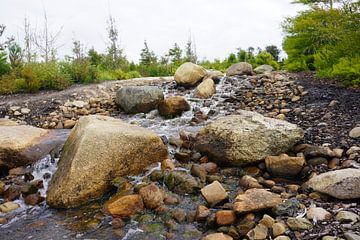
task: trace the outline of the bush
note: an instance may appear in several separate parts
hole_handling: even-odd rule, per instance
[[[100,81],[113,80],[117,79],[116,78],[116,76],[113,71],[98,69],[96,75],[96,79]]]
[[[85,59],[78,59],[80,60],[75,60],[71,62],[63,62],[59,65],[61,65],[61,71],[64,73],[69,75],[71,79],[74,83],[92,83],[96,82],[97,79],[96,74],[97,70],[95,66],[91,65],[90,61],[89,61]]]
[[[278,70],[280,66],[278,62],[276,62],[274,58],[271,54],[266,51],[262,51],[256,56],[255,61],[255,67],[261,65],[267,64],[272,66],[275,70]]]
[[[16,74],[13,71],[12,73],[4,75],[0,78],[0,94],[8,94],[20,92],[26,90],[26,83],[25,79],[21,78],[17,78]]]
[[[340,63],[335,64],[331,73],[331,76],[340,78],[341,79],[343,84],[347,86],[351,85],[356,87],[360,87],[360,56],[353,58],[341,58],[339,62]]]
[[[137,71],[131,71],[127,73],[127,79],[137,78],[141,78],[142,77],[140,73]]]
[[[0,76],[10,73],[11,68],[9,63],[7,61],[7,57],[5,53],[4,52],[0,52]]]

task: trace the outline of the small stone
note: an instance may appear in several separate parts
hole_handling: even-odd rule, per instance
[[[0,225],[6,224],[7,223],[7,219],[3,217],[0,217]]]
[[[12,202],[7,202],[0,205],[0,212],[5,213],[7,213],[15,210],[19,208],[20,206],[19,204]]]
[[[296,96],[292,97],[291,101],[294,102],[296,102],[300,100],[301,99],[300,96]]]
[[[315,157],[317,158],[312,158],[307,161],[308,165],[312,166],[316,166],[324,164],[325,165],[329,164],[328,163],[328,160],[326,158],[322,157]]]
[[[2,195],[5,189],[5,183],[1,181],[0,182],[0,195]]]
[[[350,232],[348,232],[344,234],[345,239],[348,240],[360,240],[360,235],[355,234]]]
[[[297,215],[298,212],[301,207],[300,203],[298,199],[292,198],[293,199],[284,200],[286,201],[282,202],[276,206],[275,207],[273,210],[276,215],[279,216],[293,216]]]
[[[205,206],[201,205],[199,205],[196,210],[196,215],[195,219],[198,221],[202,221],[206,219],[210,214],[211,213],[209,209]]]
[[[234,239],[230,236],[223,233],[212,233],[214,234],[210,234],[202,238],[202,240],[232,240]]]
[[[125,196],[117,195],[111,199],[107,202],[105,204],[105,208],[112,216],[117,217],[126,218],[143,211],[144,209],[144,205],[142,199],[140,195],[129,195]]]
[[[300,230],[308,230],[312,228],[313,228],[312,223],[308,220],[305,218],[297,218],[289,217],[286,222],[290,229],[295,231]]]
[[[230,210],[221,210],[217,212],[216,211],[215,217],[216,215],[216,221],[217,225],[222,226],[229,225],[233,224],[236,220],[236,216],[234,211]]]
[[[175,166],[172,160],[168,159],[165,159],[165,160],[161,162],[161,170],[164,171],[168,170],[170,171],[175,169]]]
[[[272,193],[264,189],[259,189],[253,188],[255,189],[250,189],[245,192],[246,193],[240,194],[236,197],[234,205],[234,209],[236,212],[243,213],[258,211],[275,207],[276,206],[282,202],[282,200],[278,194]]]
[[[274,239],[275,240],[291,240],[290,237],[286,236],[279,236]]]
[[[271,228],[275,222],[275,220],[270,216],[266,214],[265,214],[261,220],[258,222],[264,225],[269,228]]]
[[[263,186],[254,178],[248,175],[244,175],[246,176],[241,177],[239,183],[239,185],[245,189],[258,188],[263,188]]]
[[[206,171],[210,174],[214,174],[218,172],[218,168],[216,163],[210,162],[208,162],[200,165],[204,166]]]
[[[352,212],[348,211],[340,211],[336,216],[336,220],[337,220],[344,223],[355,223],[359,221],[360,219],[359,215],[356,214]]]
[[[174,172],[170,172],[166,177],[165,175],[164,181],[167,187],[172,191],[176,193],[183,194],[191,194],[197,192],[201,188],[200,181],[185,172],[181,171],[172,171]]]
[[[320,207],[312,207],[308,209],[307,214],[307,218],[316,222],[317,221],[322,221],[331,219],[332,216],[331,213]]]
[[[21,187],[14,185],[12,185],[6,189],[3,194],[3,197],[7,200],[11,201],[19,198],[21,194]]]
[[[25,204],[34,206],[44,201],[46,199],[39,194],[37,193],[35,194],[31,194],[27,196],[26,196],[24,200]]]
[[[200,178],[201,182],[205,182],[206,180],[207,172],[205,168],[205,166],[196,164],[193,164],[190,171],[192,175]]]
[[[21,108],[20,112],[25,115],[29,114],[31,111],[30,109],[26,108]]]
[[[272,232],[274,237],[276,237],[285,233],[286,231],[286,226],[284,224],[277,222],[279,223],[274,223],[272,227]]]
[[[333,149],[333,151],[335,155],[335,157],[340,158],[341,158],[344,152],[344,150],[339,148],[335,148],[337,149]]]
[[[179,204],[179,198],[175,195],[173,195],[167,194],[164,199],[164,203],[167,205],[174,205]]]
[[[116,229],[124,227],[126,225],[124,221],[120,218],[113,218],[111,223],[113,228]]]
[[[63,124],[63,127],[66,129],[70,129],[74,127],[76,123],[76,121],[72,120],[65,120]]]
[[[356,127],[354,128],[350,131],[349,136],[352,138],[360,138],[360,127]]]
[[[302,157],[290,157],[286,154],[282,154],[278,156],[270,156],[265,159],[266,167],[270,174],[274,176],[283,177],[293,177],[300,173],[304,164],[305,164],[305,159]]]
[[[256,227],[248,232],[247,237],[251,240],[262,240],[267,238],[268,233],[268,229],[265,225],[261,224],[258,224]]]
[[[205,199],[208,203],[210,206],[214,206],[220,202],[224,200],[228,197],[228,195],[226,191],[218,181],[215,181],[201,189],[201,192]]]
[[[348,149],[346,153],[348,156],[358,152],[360,152],[360,147],[354,146],[352,146],[352,147]]]
[[[184,210],[180,209],[176,209],[172,212],[172,216],[177,222],[181,223],[184,222],[186,218],[186,214]]]
[[[153,183],[150,184],[150,185],[143,187],[140,189],[139,193],[141,196],[146,207],[146,208],[153,209],[154,209],[163,204],[164,196],[164,195],[161,189]]]

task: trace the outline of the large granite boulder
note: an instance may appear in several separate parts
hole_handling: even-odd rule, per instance
[[[169,118],[181,115],[182,113],[190,110],[190,106],[189,104],[184,97],[180,96],[173,96],[168,98],[167,98],[159,103],[158,110],[160,115]]]
[[[252,75],[253,73],[252,65],[246,62],[242,62],[235,64],[230,67],[227,71],[226,75],[229,76],[235,76],[248,75]]]
[[[353,199],[360,198],[360,169],[348,169],[342,169],[324,173],[319,175],[312,178],[306,183],[304,185],[305,188],[310,188],[318,192],[326,194],[339,199]]]
[[[132,86],[128,87],[123,87],[118,90],[116,94],[116,103],[127,113],[146,113],[152,110],[157,108],[158,104],[164,99],[164,95],[162,89],[152,86]]]
[[[261,65],[255,68],[254,71],[254,72],[258,74],[269,73],[273,71],[275,69],[270,65],[264,64],[266,65]]]
[[[255,112],[244,111],[240,111],[238,115],[232,115],[221,118],[209,124],[201,129],[197,135],[196,139],[195,148],[199,151],[207,155],[216,162],[229,165],[240,166],[245,165],[262,160],[271,155],[277,155],[287,151],[292,148],[295,144],[303,138],[303,130],[295,125],[288,122],[265,117]]]
[[[0,166],[4,166],[11,168],[28,165],[33,163],[49,153],[49,152],[62,142],[58,140],[57,131],[51,131],[26,125],[19,125],[12,121],[5,119],[0,119]]]
[[[214,81],[210,78],[208,78],[205,80],[197,86],[196,91],[195,89],[194,97],[198,98],[205,99],[209,98],[216,93],[216,89]]]
[[[47,194],[47,201],[50,206],[57,208],[65,208],[76,207],[92,200],[100,198],[111,189],[111,180],[117,177],[138,174],[147,166],[153,163],[162,161],[167,158],[167,149],[160,137],[149,130],[136,126],[128,124],[113,118],[101,116],[90,116],[81,118],[72,130],[68,139],[64,146],[62,155],[58,164],[58,168],[51,181],[49,187]]]
[[[183,85],[181,86],[189,87],[193,86],[199,82],[204,78],[207,73],[205,69],[202,67],[193,63],[189,62],[182,64],[176,71],[174,77],[175,80],[178,85]]]

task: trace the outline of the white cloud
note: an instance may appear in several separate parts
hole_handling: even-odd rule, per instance
[[[238,47],[258,46],[263,47],[270,44],[281,46],[282,38],[280,24],[285,16],[294,15],[302,7],[290,4],[291,0],[114,0],[110,1],[92,0],[1,0],[0,17],[0,23],[7,26],[7,34],[14,35],[22,39],[23,20],[26,15],[33,26],[41,26],[43,18],[43,9],[46,9],[53,32],[63,26],[61,37],[58,42],[65,45],[59,50],[61,54],[69,54],[73,38],[79,39],[89,47],[93,46],[100,51],[105,50],[106,32],[106,21],[110,11],[116,20],[121,37],[122,44],[128,57],[133,60],[138,61],[140,50],[143,46],[144,38],[148,41],[149,46],[158,54],[163,54],[176,42],[184,46],[190,30],[196,41],[198,53],[204,59],[223,58]]]

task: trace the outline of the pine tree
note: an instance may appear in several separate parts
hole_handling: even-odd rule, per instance
[[[147,66],[158,63],[157,62],[157,57],[154,52],[150,50],[146,41],[145,39],[144,43],[144,47],[141,51],[140,56],[141,56],[140,60],[140,64]]]

